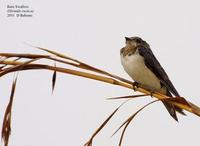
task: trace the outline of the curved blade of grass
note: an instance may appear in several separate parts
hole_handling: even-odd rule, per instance
[[[23,54],[19,53],[21,54],[17,53],[0,53],[0,55],[4,55],[3,58],[4,56],[7,57],[6,60],[9,56],[9,58],[14,57],[24,58],[33,59],[40,58],[47,59],[55,61],[66,64],[71,65],[77,67],[79,67],[79,64],[75,62],[69,62],[67,59],[67,61],[65,60],[54,58],[48,55],[33,54]]]
[[[33,62],[40,59],[41,58],[38,58],[34,59],[24,62],[21,64],[13,66],[9,68],[7,68],[5,69],[0,72],[0,77],[10,72],[23,69],[23,67],[24,67],[32,62]]]
[[[52,79],[52,93],[53,93],[55,86],[57,73],[58,72],[54,71]],[[56,65],[55,66],[56,68]]]
[[[4,62],[5,60],[9,58],[10,57],[4,57],[3,55],[0,59],[0,63]],[[2,70],[2,69],[8,65],[5,64],[3,65],[2,65],[0,69]]]
[[[51,57],[49,55],[45,55],[33,54],[28,54],[22,53],[24,54],[20,53],[0,53],[0,56],[9,57],[14,57],[27,58],[31,59],[40,58],[46,58]]]
[[[1,135],[4,142],[5,146],[8,146],[9,138],[11,130],[11,117],[12,107],[14,95],[16,86],[17,78],[17,76],[13,82],[12,87],[12,88],[10,96],[10,100],[7,106],[4,116],[3,122]]]
[[[4,64],[6,65],[1,66],[0,69],[2,72],[3,68],[5,68],[9,65]],[[18,57],[13,60],[13,61],[17,61],[21,59],[22,58]],[[11,57],[6,57],[5,59],[0,61],[1,62],[5,61],[5,60],[10,58]]]
[[[192,113],[194,113],[196,115],[200,116],[200,108],[194,104],[190,102],[188,102],[190,105],[192,109]]]
[[[128,99],[132,98],[130,99],[139,97],[150,96],[146,94],[141,94],[143,95],[137,95],[123,96],[117,97],[107,98],[107,100],[111,100],[120,99]]]
[[[73,75],[83,77],[92,79],[108,83],[120,86],[124,86],[124,87],[132,89],[132,85],[127,84],[116,80],[111,78],[99,75],[97,75],[90,73],[74,70],[60,67],[56,67],[48,65],[38,64],[29,64],[23,65],[24,63],[25,62],[18,62],[6,61],[2,63],[12,65],[16,65],[14,66],[21,65],[22,65],[24,66],[20,68],[21,67],[15,67],[7,70],[3,75],[9,73],[22,70],[27,70],[38,69],[42,69],[51,70],[59,72]],[[1,72],[0,74],[1,76]]]
[[[113,134],[112,136],[115,135],[125,124],[125,126],[120,137],[119,146],[121,146],[124,135],[127,128],[130,123],[138,113],[148,106],[160,100],[155,100],[145,105],[137,111],[126,120]]]
[[[0,56],[0,62],[4,61],[5,60],[9,58],[5,56],[4,56]]]
[[[100,128],[96,128],[98,129],[94,132],[89,140],[84,146],[92,146],[92,142],[94,138],[106,125],[109,121],[120,108],[121,107],[127,102],[129,101],[129,99],[125,101],[116,108],[109,116],[99,127]]]
[[[58,57],[59,57],[73,61],[79,64],[79,67],[85,69],[93,71],[99,73],[110,76],[111,77],[115,78],[124,82],[131,83],[130,81],[120,77],[116,75],[111,74],[107,72],[92,66],[82,62],[76,59],[74,59],[70,57],[59,53],[51,50],[39,47],[31,46],[36,48],[52,54],[57,56]]]
[[[114,115],[117,111],[118,111],[119,107],[115,109],[109,116],[100,126],[101,127],[97,128],[98,129],[94,132],[89,140],[84,146],[92,146],[92,142],[94,138],[105,126],[108,122]]]
[[[133,89],[133,85],[132,83],[122,82],[109,77],[101,76],[96,74],[90,73],[74,70],[69,69],[65,68],[49,66],[50,65],[36,64],[28,64],[20,68],[16,68],[7,72],[7,73],[22,70],[41,69],[51,70],[68,74],[73,74],[71,75],[79,76],[96,80],[104,82],[115,85],[121,86],[126,88]],[[189,107],[187,104],[182,104],[179,102],[173,102],[169,100],[165,102],[169,102],[180,108],[188,111],[197,115],[198,116],[200,116],[200,108],[192,103],[188,102],[189,103]],[[165,95],[164,95],[156,92],[151,94],[153,96],[160,100],[171,99],[173,99]],[[24,62],[20,62],[16,61],[17,62],[12,61],[8,61],[6,60],[2,62],[0,62],[1,64],[14,65],[20,65],[24,64]],[[151,92],[148,91],[140,87],[135,90],[138,91],[142,93],[150,95],[151,93]]]

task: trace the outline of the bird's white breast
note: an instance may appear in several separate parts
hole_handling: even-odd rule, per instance
[[[145,63],[144,62],[144,58],[142,56],[141,57],[137,51],[135,53],[129,56],[130,55],[123,56],[122,54],[121,57],[121,62],[125,70],[133,80],[137,82],[143,87],[150,90],[160,90],[161,88],[160,82],[158,78],[154,75],[152,71],[146,67]]]

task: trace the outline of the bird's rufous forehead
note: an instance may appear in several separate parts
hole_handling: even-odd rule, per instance
[[[144,41],[139,37],[135,36],[133,37],[125,37],[126,41],[130,41],[139,40]]]

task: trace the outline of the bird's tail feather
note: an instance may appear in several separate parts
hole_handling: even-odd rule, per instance
[[[177,115],[176,112],[174,105],[171,104],[163,101],[163,103],[171,116],[177,121],[178,121]]]
[[[163,101],[163,103],[171,116],[177,121],[178,121],[178,120],[176,112],[177,112],[183,115],[186,115],[181,108],[178,107],[173,105],[174,104],[167,103]],[[167,92],[167,96],[173,97],[172,96],[170,92]]]

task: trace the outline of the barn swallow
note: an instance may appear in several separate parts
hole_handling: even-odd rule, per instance
[[[179,93],[178,93],[165,71],[156,58],[150,48],[150,45],[145,41],[139,37],[125,37],[126,43],[125,47],[124,47],[120,50],[121,62],[123,66],[124,69],[128,74],[135,82],[138,86],[148,90],[152,92],[158,92],[165,95],[172,97],[174,96],[176,97],[180,97]],[[182,109],[169,103],[163,102],[170,115],[177,121],[178,121],[177,115],[176,112],[178,112],[184,115],[186,115],[185,114]]]

